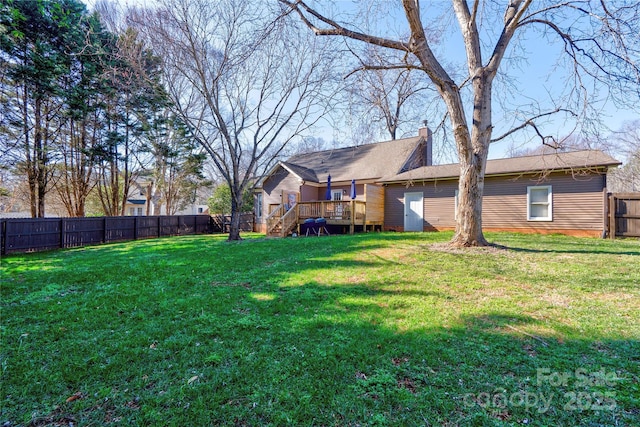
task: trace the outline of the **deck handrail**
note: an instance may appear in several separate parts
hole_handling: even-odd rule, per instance
[[[284,209],[284,205],[281,204],[275,209],[266,217],[265,221],[267,225],[267,234],[271,233],[272,231],[277,225],[280,221],[283,214]]]
[[[297,210],[294,206],[285,213],[281,218],[282,225],[281,228],[281,236],[283,237],[288,234],[288,233],[297,223],[298,219]]]

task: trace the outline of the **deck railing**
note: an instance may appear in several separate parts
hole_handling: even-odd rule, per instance
[[[297,212],[295,205],[287,210],[284,205],[279,205],[266,217],[267,230],[267,234],[273,234],[280,224],[279,236],[283,237],[289,233],[297,223],[298,219]]]
[[[301,202],[297,205],[299,219],[316,218],[321,217],[330,220],[351,220],[353,214],[356,221],[360,221],[364,219],[366,214],[366,203],[363,201],[323,201]]]
[[[366,225],[366,202],[355,200],[349,201],[315,201],[299,202],[287,210],[284,205],[273,206],[272,211],[265,219],[268,235],[279,236],[284,237],[300,223],[309,218],[323,218],[333,224],[349,225],[352,233],[355,225]]]
[[[282,217],[285,212],[283,205],[279,205],[266,217],[265,221],[267,225],[267,234],[270,234],[276,227],[281,220]]]
[[[281,237],[284,237],[297,225],[298,217],[296,214],[297,210],[295,208],[291,208],[282,216]]]

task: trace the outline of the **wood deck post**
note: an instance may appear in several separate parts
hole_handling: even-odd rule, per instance
[[[366,201],[364,207],[363,220],[362,218],[363,224],[363,229],[366,233],[366,227],[367,221],[366,217],[367,211],[367,206]]]
[[[350,200],[350,234],[354,234],[355,230],[355,219],[356,213],[355,208],[356,206],[354,200]]]

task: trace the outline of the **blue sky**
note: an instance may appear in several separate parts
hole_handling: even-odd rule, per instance
[[[524,49],[520,50],[514,42],[510,47],[500,69],[504,75],[509,75],[509,86],[503,86],[498,79],[494,87],[493,117],[494,137],[521,123],[528,115],[523,112],[520,118],[512,109],[505,113],[499,105],[507,98],[512,106],[532,104],[540,104],[540,111],[547,111],[552,109],[567,90],[565,80],[568,74],[566,64],[558,63],[563,44],[556,38],[551,43],[536,33],[529,32],[524,34]],[[457,22],[454,17],[444,15],[449,2],[431,2],[435,5],[425,12],[425,23],[431,16],[438,17],[433,21],[444,24],[439,34],[443,42],[434,47],[438,57],[443,62],[454,65],[449,68],[452,74],[466,74],[465,54]],[[599,87],[589,93],[593,96],[591,105],[597,106],[600,111],[598,115],[609,129],[616,130],[626,121],[640,119],[640,107],[636,106],[636,112],[626,108],[617,108],[612,101],[606,101],[607,92],[605,87]],[[393,37],[406,32],[407,25],[402,12],[398,7],[399,1],[383,2],[383,18],[374,26],[374,31]],[[541,144],[532,132],[524,131],[491,146],[490,158],[504,157],[510,148],[530,148]],[[542,125],[545,133],[561,138],[574,129],[574,122],[562,116],[556,116]],[[346,16],[356,10],[356,3],[344,0],[335,2],[335,8]],[[482,31],[483,38],[490,41],[486,44],[491,47],[500,27],[495,29],[486,24]],[[324,128],[317,130],[316,136],[320,136],[329,141],[336,137],[341,138],[335,129]],[[120,5],[151,4],[153,0],[119,0]],[[326,2],[310,1],[319,4],[318,10],[327,11]],[[445,162],[452,158],[453,152],[439,157]],[[95,0],[83,0],[91,7]],[[485,54],[485,61],[489,54]]]

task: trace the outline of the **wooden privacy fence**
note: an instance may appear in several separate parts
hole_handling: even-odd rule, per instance
[[[608,193],[609,200],[608,209],[608,234],[610,238],[621,237],[640,237],[640,193]]]
[[[217,214],[211,216],[212,220],[212,232],[221,232],[228,233],[231,220],[231,215],[225,215]],[[254,213],[240,213],[240,231],[248,232],[253,231],[254,227]]]
[[[104,243],[178,235],[206,234],[213,232],[213,222],[211,217],[207,215],[184,215],[180,216],[140,216],[118,217],[61,218],[0,219],[0,236],[1,254],[17,253],[75,247]]]

